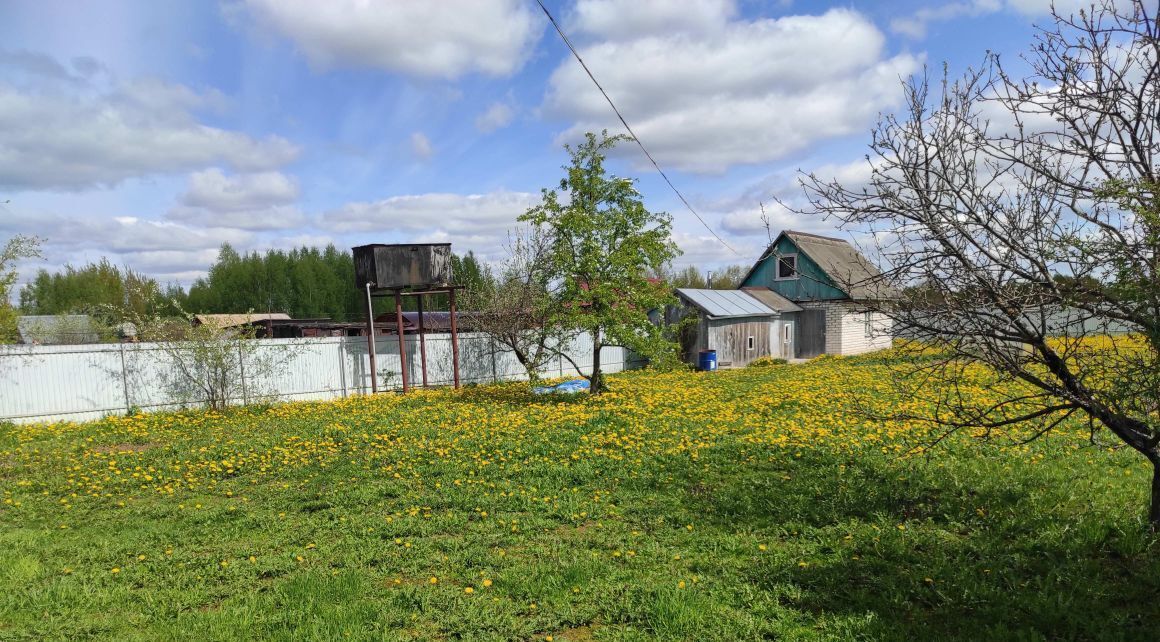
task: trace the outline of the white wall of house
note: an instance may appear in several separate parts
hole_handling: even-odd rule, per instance
[[[891,319],[880,312],[868,311],[863,307],[849,301],[819,301],[815,302],[798,302],[801,307],[807,309],[824,309],[826,313],[825,353],[837,355],[854,355],[889,348],[893,340]]]

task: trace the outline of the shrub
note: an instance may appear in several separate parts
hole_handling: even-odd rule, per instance
[[[762,368],[788,364],[787,360],[783,358],[775,358],[767,356],[763,356],[749,363],[748,367],[755,368]]]

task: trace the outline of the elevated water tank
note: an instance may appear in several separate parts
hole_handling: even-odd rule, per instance
[[[372,244],[352,248],[357,288],[362,289],[369,282],[375,290],[387,290],[407,288],[422,288],[448,285],[452,282],[451,243],[436,244]]]

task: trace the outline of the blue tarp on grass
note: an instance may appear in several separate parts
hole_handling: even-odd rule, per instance
[[[588,390],[590,385],[588,380],[581,379],[562,382],[553,386],[542,386],[533,388],[534,394],[572,394]]]

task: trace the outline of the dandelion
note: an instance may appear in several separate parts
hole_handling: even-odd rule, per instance
[[[493,583],[494,582],[490,579],[485,579],[482,581],[482,585],[486,588],[487,587],[491,587]]]
[[[114,567],[110,570],[112,574],[119,574],[122,570],[118,567]]]
[[[767,545],[765,544],[759,544],[758,546],[758,550],[761,551],[766,551],[767,549]]]
[[[680,580],[677,585],[678,589],[682,589],[686,588],[686,583],[684,580]]]
[[[430,577],[429,582],[430,584],[434,585],[438,583],[438,578],[434,576]]]
[[[474,593],[474,588],[470,586],[466,586],[464,590],[465,594],[469,595]]]

